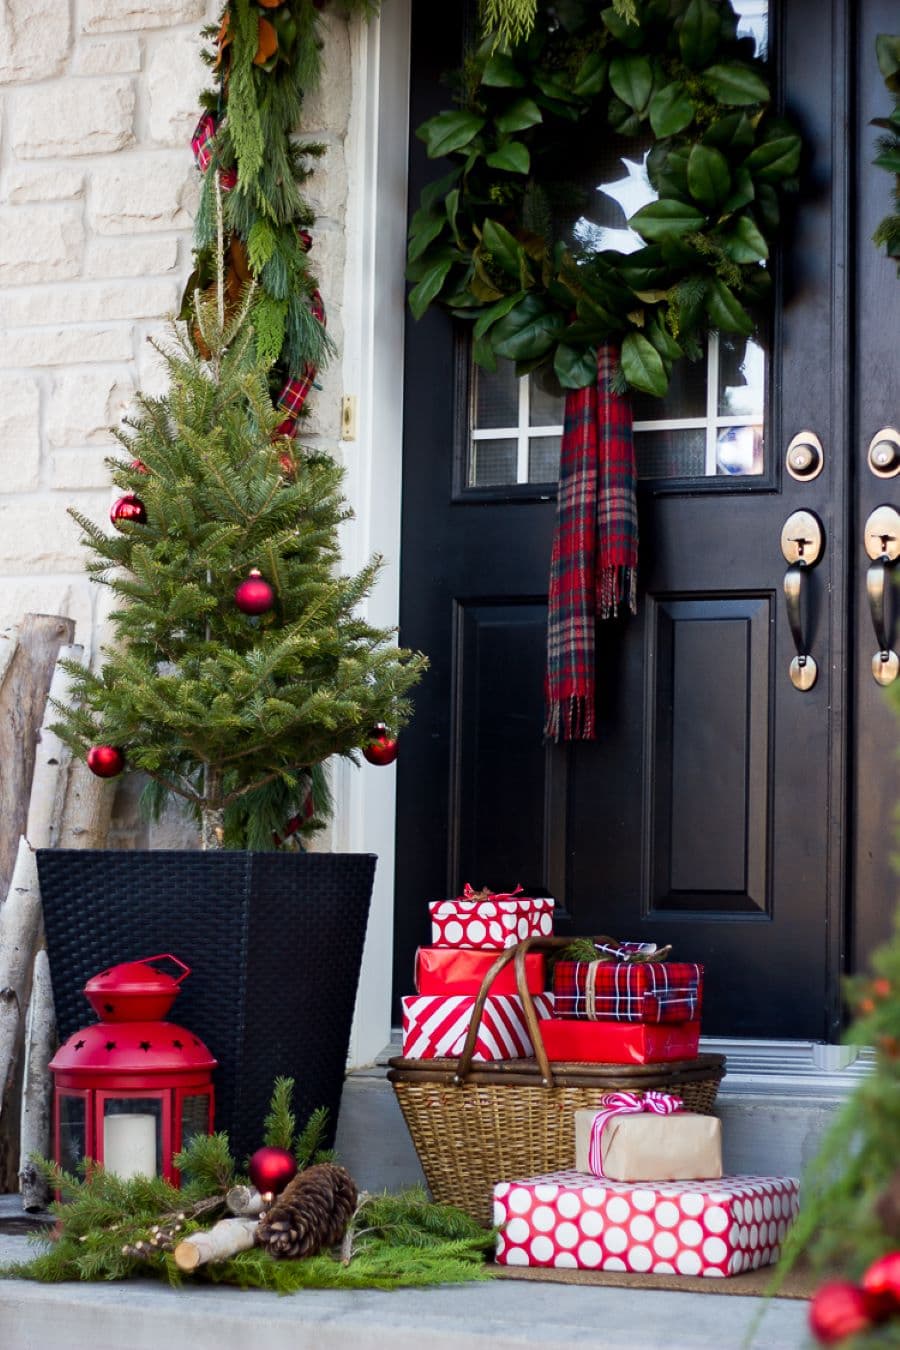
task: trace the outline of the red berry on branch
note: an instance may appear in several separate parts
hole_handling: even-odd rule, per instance
[[[240,611],[248,615],[259,615],[271,610],[275,601],[275,593],[273,588],[262,576],[259,570],[254,567],[243,582],[239,584],[234,593],[235,604]]]
[[[833,1281],[822,1285],[813,1298],[809,1311],[809,1325],[813,1334],[821,1344],[829,1345],[834,1344],[868,1329],[874,1323],[870,1298],[860,1287],[845,1281]]]
[[[149,474],[149,470],[142,460],[136,457],[131,463],[130,467],[137,472],[144,474]]]
[[[129,493],[116,500],[110,510],[110,518],[113,524],[117,526],[124,522],[143,524],[147,518],[145,505],[134,493]]]
[[[249,1160],[248,1170],[251,1181],[262,1195],[277,1195],[297,1173],[298,1165],[294,1155],[284,1149],[265,1146],[257,1150]]]
[[[398,744],[396,739],[390,736],[385,723],[377,723],[372,730],[370,742],[362,748],[363,757],[369,762],[378,766],[386,766],[390,764],[397,758],[398,750]]]
[[[99,745],[91,748],[87,753],[86,760],[89,769],[97,776],[103,778],[109,778],[117,776],[125,767],[125,757],[123,752],[120,748],[107,745]]]

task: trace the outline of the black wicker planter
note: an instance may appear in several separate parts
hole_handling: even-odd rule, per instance
[[[216,1128],[227,1130],[239,1162],[258,1147],[274,1078],[280,1074],[295,1078],[295,1105],[300,1123],[316,1106],[328,1107],[332,1139],[336,1127],[376,861],[372,854],[38,850],[37,858],[59,1034],[62,1039],[92,1019],[82,990],[86,980],[109,965],[171,951],[192,968],[171,1016],[198,1035],[218,1058]]]

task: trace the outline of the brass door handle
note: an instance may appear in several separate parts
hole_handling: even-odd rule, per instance
[[[802,510],[792,513],[783,527],[781,541],[782,553],[789,565],[784,578],[784,591],[788,621],[796,652],[789,666],[789,678],[796,689],[804,693],[812,688],[816,681],[818,670],[817,664],[810,652],[807,634],[808,608],[808,579],[810,569],[819,561],[824,549],[824,530],[818,517],[812,511]]]
[[[882,505],[873,511],[866,522],[864,537],[866,551],[872,560],[866,573],[866,590],[878,649],[872,657],[872,674],[876,682],[884,687],[893,683],[900,671],[900,659],[893,649],[893,608],[888,602],[888,593],[892,584],[892,565],[900,553],[900,514],[892,506]]]

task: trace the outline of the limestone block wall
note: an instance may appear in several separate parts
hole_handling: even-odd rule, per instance
[[[93,650],[100,589],[86,581],[78,527],[66,512],[70,506],[101,522],[112,499],[104,458],[116,445],[108,430],[125,414],[136,389],[159,392],[161,371],[148,339],[178,307],[191,262],[191,227],[199,183],[189,144],[207,71],[200,58],[200,29],[221,9],[218,0],[4,0],[0,8],[0,630],[30,611],[69,614],[76,620],[76,640]],[[303,128],[329,147],[308,187],[318,220],[313,253],[328,311],[329,330],[341,344],[346,180],[345,147],[351,96],[349,37],[345,21],[328,17],[325,26],[325,87],[308,101]],[[340,360],[322,379],[308,426],[308,438],[333,448],[339,443]],[[125,846],[146,843],[134,809],[134,786],[125,784],[117,813],[118,841]],[[163,834],[151,842],[174,842]]]

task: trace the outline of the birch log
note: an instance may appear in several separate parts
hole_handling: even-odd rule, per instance
[[[21,1095],[21,1063],[24,1040],[25,1016],[30,995],[34,960],[42,927],[39,888],[35,856],[24,836],[20,836],[14,872],[6,899],[0,907],[0,1185],[5,1193],[16,1189],[19,1166],[19,1126]]]
[[[15,865],[18,841],[26,829],[38,733],[44,717],[49,687],[60,648],[72,642],[75,623],[66,617],[30,614],[25,616],[15,636],[14,651],[9,630],[2,635],[0,663],[0,754],[0,820],[4,824],[0,836],[0,899],[6,895]],[[5,984],[0,974],[0,986]]]
[[[23,1209],[32,1212],[45,1208],[50,1197],[46,1182],[30,1160],[33,1153],[48,1157],[50,1150],[52,1096],[52,1079],[48,1066],[56,1045],[56,1024],[47,950],[41,949],[35,959],[26,1027],[20,1134],[20,1164],[19,1177]]]
[[[256,1245],[257,1218],[231,1218],[221,1220],[209,1230],[197,1232],[181,1241],[174,1249],[174,1260],[180,1270],[189,1272],[206,1263],[224,1260]]]
[[[240,1185],[231,1188],[226,1195],[226,1206],[232,1215],[241,1217],[260,1216],[263,1211],[264,1205],[263,1199],[259,1191],[252,1187],[244,1185]]]
[[[66,793],[67,772],[72,753],[51,727],[58,716],[53,703],[66,705],[71,701],[72,677],[61,665],[62,659],[77,662],[83,658],[83,648],[79,645],[66,645],[60,647],[47,698],[43,720],[38,734],[28,807],[26,835],[32,849],[58,847]]]

